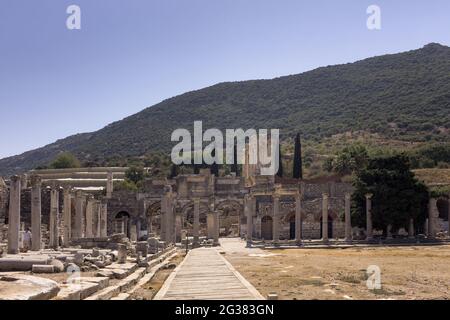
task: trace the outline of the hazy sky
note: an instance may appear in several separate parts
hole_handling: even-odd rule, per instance
[[[269,78],[306,71],[320,66],[350,62],[372,56],[415,49],[434,41],[450,46],[450,0],[417,1],[413,0],[340,0],[71,0],[0,0],[0,158],[36,148],[72,134],[97,130],[111,122],[121,119],[169,97],[224,81]],[[366,28],[367,6],[375,4],[381,8],[382,31],[371,31]],[[81,7],[81,30],[66,29],[67,7],[73,3]]]

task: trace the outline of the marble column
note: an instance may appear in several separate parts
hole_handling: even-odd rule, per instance
[[[107,227],[108,223],[107,214],[107,203],[105,202],[104,201],[101,205],[102,210],[101,215],[101,226],[100,237],[107,237]]]
[[[66,247],[69,245],[71,238],[71,203],[72,205],[71,196],[71,187],[66,187],[68,188],[64,188],[63,209],[63,246]]]
[[[245,207],[247,224],[247,229],[246,236],[247,246],[251,246],[252,241],[253,229],[253,201],[254,197],[250,195],[246,195],[245,200],[244,198],[245,203]]]
[[[113,190],[113,174],[112,172],[108,172],[107,175],[106,196],[107,199],[111,199]]]
[[[415,231],[414,224],[414,220],[411,218],[409,222],[408,235],[409,238],[414,239],[415,237]]]
[[[328,211],[329,199],[329,195],[324,193],[322,196],[322,241],[324,242],[328,242],[329,238],[328,237]]]
[[[365,195],[366,199],[366,230],[367,236],[366,240],[370,241],[371,240],[373,239],[373,235],[372,218],[372,194],[367,194]]]
[[[193,235],[193,245],[194,247],[198,247],[199,245],[199,238],[200,220],[199,222],[200,214],[200,199],[196,198],[195,200],[194,198],[194,216]]]
[[[296,244],[299,245],[302,243],[302,224],[301,205],[301,195],[300,193],[295,196],[295,236]]]
[[[214,226],[214,216],[213,218],[214,213],[213,212],[209,212],[207,215],[207,233],[208,239],[213,239],[214,237],[214,231],[215,233]]]
[[[351,215],[351,195],[350,193],[346,193],[345,196],[345,241],[350,242],[352,241],[352,234]]]
[[[219,227],[220,229],[219,222],[219,213],[216,209],[213,214],[214,232],[214,240],[213,244],[214,246],[218,246],[219,244]]]
[[[448,231],[447,235],[450,237],[450,194],[447,196],[449,197],[448,204]]]
[[[12,176],[10,179],[10,201],[9,208],[8,231],[8,250],[7,250],[9,254],[19,254],[19,233],[20,227],[21,195],[21,181],[19,176]]]
[[[432,239],[434,239],[436,235],[435,220],[435,209],[437,204],[437,200],[433,198],[432,197],[429,201],[429,205],[428,212],[429,215],[428,220],[428,237]]]
[[[273,240],[275,244],[279,243],[279,205],[280,199],[279,195],[274,195],[273,198]]]
[[[86,211],[86,232],[85,237],[88,238],[92,238],[94,237],[93,230],[93,223],[94,205],[95,201],[93,197],[94,196],[89,196],[87,200]]]
[[[101,228],[102,218],[103,208],[102,203],[101,201],[97,201],[96,204],[96,228],[95,237],[101,237]]]
[[[51,190],[51,198],[49,226],[50,238],[49,242],[49,246],[54,249],[57,249],[59,246],[59,234],[58,230],[59,220],[59,187],[54,186]]]
[[[72,237],[75,238],[83,238],[84,232],[83,224],[84,208],[84,196],[81,190],[77,190],[75,194],[75,218],[74,229],[72,233]]]
[[[41,220],[42,207],[41,202],[41,189],[42,185],[40,176],[35,175],[31,177],[31,220],[32,242],[32,251],[37,251],[41,250],[42,241]]]

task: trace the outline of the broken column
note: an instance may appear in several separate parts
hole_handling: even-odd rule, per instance
[[[371,194],[367,194],[365,195],[366,199],[366,230],[367,236],[366,240],[370,241],[371,240],[373,239],[373,235],[372,218],[372,199],[373,195]]]
[[[87,200],[86,209],[86,233],[85,237],[88,238],[92,238],[94,237],[93,230],[93,222],[94,204],[95,200],[94,200],[93,196],[89,196]]]
[[[249,195],[246,195],[244,199],[245,203],[245,207],[247,223],[247,234],[246,236],[247,246],[251,246],[252,241],[253,227],[253,200],[253,196]]]
[[[71,204],[72,206],[71,197],[71,189],[70,187],[66,187],[65,189],[64,187],[63,209],[63,246],[66,247],[69,245],[71,237],[71,211],[72,213]]]
[[[118,244],[118,262],[119,264],[123,264],[126,263],[127,257],[127,250],[126,245],[122,244]]]
[[[352,235],[351,216],[351,195],[350,193],[346,193],[345,196],[345,241],[350,242],[352,241]]]
[[[101,213],[100,232],[100,237],[107,237],[107,204],[106,202],[102,202],[101,207]]]
[[[95,233],[95,237],[101,237],[101,228],[102,210],[102,205],[101,201],[96,201],[95,212],[96,216]]]
[[[214,240],[213,244],[214,246],[218,246],[219,244],[219,227],[220,229],[219,222],[219,213],[216,209],[213,214],[214,226]]]
[[[329,195],[325,193],[322,196],[322,241],[324,242],[328,242],[329,238],[328,237],[328,211],[329,199]]]
[[[21,207],[20,203],[21,199],[21,181],[19,176],[12,176],[10,180],[10,202],[9,209],[8,232],[8,254],[15,254],[19,253],[19,241],[20,219],[20,215]]]
[[[409,222],[408,235],[408,236],[410,239],[414,239],[415,237],[414,220],[411,218]]]
[[[112,172],[108,172],[107,175],[106,196],[108,200],[109,199],[112,197],[113,187],[113,174]]]
[[[51,194],[50,215],[50,221],[49,225],[50,237],[49,246],[54,249],[57,249],[59,245],[59,234],[58,230],[59,218],[59,187],[55,186],[53,186],[51,190]]]
[[[435,216],[434,212],[437,204],[437,200],[433,198],[432,197],[429,201],[429,206],[428,211],[429,215],[428,220],[428,236],[430,239],[434,239],[436,237],[435,220]]]
[[[273,240],[276,245],[279,241],[279,205],[280,197],[278,194],[274,194],[273,197]]]
[[[295,197],[295,239],[297,244],[300,245],[302,241],[302,225],[301,206],[301,195],[299,192]]]
[[[41,250],[42,237],[41,230],[41,187],[42,185],[40,177],[34,174],[31,178],[31,220],[32,242],[32,251],[37,251]]]
[[[195,198],[194,201],[194,216],[193,235],[193,246],[194,248],[199,246],[199,238],[200,220],[199,222],[200,214],[200,200],[199,198]]]

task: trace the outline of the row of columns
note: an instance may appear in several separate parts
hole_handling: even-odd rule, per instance
[[[75,218],[74,229],[71,228],[72,223],[71,219],[72,213],[72,196],[70,188],[65,188],[63,200],[62,246],[68,246],[71,238],[94,237],[107,237],[107,204],[94,199],[90,195],[87,200],[85,225],[83,222],[86,197],[81,191],[76,191],[75,196]],[[19,250],[20,216],[21,208],[21,179],[17,176],[12,176],[10,180],[10,200],[8,226],[8,253],[13,254],[17,254]],[[31,182],[31,213],[32,251],[38,251],[42,249],[42,234],[41,230],[42,222],[42,205],[41,201],[42,193],[42,182],[39,176],[35,175],[30,178]],[[60,187],[53,186],[50,192],[49,238],[49,247],[55,249],[59,247],[60,243],[60,234],[59,230],[60,220],[59,203]],[[94,224],[94,215],[96,218],[97,224]]]

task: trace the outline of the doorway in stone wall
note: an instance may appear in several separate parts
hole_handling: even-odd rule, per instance
[[[261,220],[261,238],[265,240],[273,240],[273,219],[269,216],[264,216]]]

